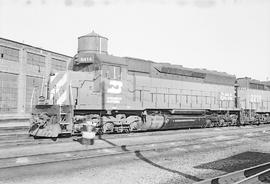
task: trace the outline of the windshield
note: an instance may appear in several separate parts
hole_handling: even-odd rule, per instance
[[[96,71],[100,70],[100,68],[97,64],[89,63],[79,63],[81,64],[77,64],[73,66],[73,71],[89,72]]]

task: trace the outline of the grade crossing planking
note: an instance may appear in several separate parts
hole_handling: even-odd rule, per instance
[[[195,183],[198,184],[239,184],[246,184],[245,181],[249,181],[246,179],[252,179],[258,181],[257,183],[255,182],[256,184],[263,183],[258,179],[264,178],[268,179],[266,183],[270,183],[270,162],[262,164],[260,164],[260,165],[245,169],[237,171],[224,175],[214,178],[209,179],[199,182]],[[249,183],[253,183],[251,182],[246,182]],[[264,177],[267,176],[269,177]]]

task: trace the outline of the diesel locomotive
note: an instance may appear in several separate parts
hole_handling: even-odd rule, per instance
[[[32,136],[51,137],[56,137],[62,134],[71,134],[80,133],[83,125],[88,124],[94,125],[99,133],[126,132],[149,130],[223,126],[265,123],[270,122],[269,114],[270,110],[270,83],[264,83],[246,78],[236,79],[235,75],[203,69],[193,69],[167,63],[159,63],[148,60],[126,57],[119,57],[107,54],[107,38],[93,32],[78,38],[78,52],[74,57],[67,71],[52,73],[44,84],[43,92],[37,104],[33,105],[31,124],[29,132]]]

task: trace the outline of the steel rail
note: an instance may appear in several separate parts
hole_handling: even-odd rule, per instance
[[[0,148],[3,148],[15,146],[26,146],[46,144],[60,144],[68,142],[72,142],[72,140],[67,140],[70,138],[58,138],[58,140],[57,141],[53,141],[50,139],[34,139],[30,137],[26,137],[28,138],[17,140],[2,140],[3,142],[0,141]],[[111,134],[113,135],[108,134],[102,135],[106,138],[114,139],[126,137],[140,137],[149,136],[164,135],[172,135],[179,134],[180,131],[182,131],[181,129],[179,130],[160,131],[148,132],[143,132],[128,134]],[[231,133],[233,131],[238,131],[239,129],[230,128],[228,129],[223,129],[226,133],[229,132]],[[185,130],[180,134],[186,134],[190,133],[190,131]],[[201,134],[204,132],[198,131],[193,132],[197,134]],[[254,127],[247,127],[247,130],[252,129],[254,129]],[[264,129],[266,127],[257,127],[260,129]]]
[[[253,181],[258,179],[258,176],[266,172],[264,171],[267,170],[268,176],[270,179],[270,170],[269,172],[270,166],[270,162],[269,162],[267,163],[266,163],[255,166],[237,171],[223,175],[213,178],[198,182],[195,184],[237,184],[246,184],[247,181]]]
[[[270,183],[270,167],[267,167],[269,168],[256,174],[240,181],[239,181],[234,184],[259,184]]]
[[[0,169],[8,169],[18,167],[32,166],[37,165],[62,162],[77,160],[102,157],[121,155],[134,153],[137,151],[144,152],[155,151],[159,150],[159,151],[178,148],[180,147],[182,150],[189,147],[201,145],[206,145],[208,144],[217,147],[217,146],[217,143],[222,143],[232,141],[239,141],[234,138],[230,138],[232,139],[221,140],[209,142],[210,141],[188,144],[183,143],[183,141],[168,141],[148,143],[140,144],[115,146],[113,147],[99,148],[95,149],[79,150],[66,151],[62,152],[45,154],[40,154],[24,156],[9,157],[0,159],[0,162],[4,162],[0,165]],[[7,160],[15,162],[15,164],[5,164]],[[249,136],[250,138],[259,137],[270,136],[268,135],[258,136]],[[40,160],[35,162],[30,163],[28,162],[31,158],[34,160]],[[159,147],[161,144],[165,144],[161,148]],[[218,144],[220,147],[224,144]],[[45,160],[41,161],[43,156]],[[17,161],[22,160],[23,162],[19,161],[19,164]],[[28,163],[23,163],[25,160]],[[174,145],[178,143],[180,145]],[[83,153],[85,155],[79,155]],[[47,161],[46,157],[47,155]],[[200,139],[202,138],[197,138]],[[195,149],[197,148],[192,148]]]
[[[218,136],[216,135],[208,136],[207,134],[207,136],[192,138],[183,137],[179,137],[179,139],[175,140],[162,141],[158,142],[159,141],[148,143],[144,143],[147,144],[151,144],[156,143],[154,144],[169,142],[169,143],[173,141],[178,142],[182,141],[189,142],[199,140],[207,139],[212,140],[210,139],[215,138]],[[119,137],[111,137],[113,138],[106,139],[104,138],[94,140],[97,141],[105,141],[109,142],[112,140],[117,139],[121,139],[122,137],[118,138]],[[226,134],[222,134],[222,136],[238,136],[244,134],[246,134],[246,132],[240,134],[238,133],[237,135],[231,134],[233,132],[226,132]],[[37,155],[38,154],[28,154],[24,155],[18,155],[15,157],[21,157]],[[58,152],[44,153],[40,154],[41,155],[51,154],[60,153],[65,153],[66,151],[62,152]],[[66,142],[56,142],[53,144],[59,144],[68,143],[68,141]],[[260,131],[262,130],[257,130],[251,133],[253,133],[253,134],[262,132]],[[0,157],[0,159],[12,158],[14,157]],[[116,146],[110,146],[109,147],[105,147],[103,148],[108,149],[114,147]],[[149,135],[143,135],[145,136],[140,136],[140,138],[145,137],[149,137]],[[84,151],[81,149],[77,150],[72,150],[75,152],[80,151]],[[93,148],[95,149],[90,149],[92,150],[99,149],[101,148]],[[143,144],[133,144],[136,145],[145,145]],[[159,136],[161,135],[150,135],[153,136]],[[133,138],[131,137],[124,137],[125,138]],[[166,134],[162,135],[162,136],[166,136]],[[172,134],[170,135],[174,135],[176,134]],[[249,137],[251,136],[247,136],[245,137]],[[269,133],[270,135],[270,130]],[[257,136],[260,137],[262,136]]]

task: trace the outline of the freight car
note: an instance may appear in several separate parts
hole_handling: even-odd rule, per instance
[[[85,36],[79,37],[79,44],[78,51],[69,67],[69,71],[55,73],[51,75],[47,83],[45,93],[40,99],[39,104],[35,105],[33,109],[30,130],[30,134],[35,136],[56,137],[60,134],[72,134],[80,131],[84,124],[91,124],[95,126],[100,133],[121,132],[126,132],[142,130],[154,130],[184,128],[203,127],[226,126],[240,124],[242,121],[241,115],[249,111],[241,110],[244,93],[240,79],[238,84],[235,76],[223,72],[219,72],[202,69],[193,69],[167,63],[157,63],[152,61],[126,57],[118,57],[107,54],[107,39],[93,32]],[[259,119],[256,119],[247,122],[252,123]],[[251,119],[251,115],[244,117]],[[264,114],[267,120],[267,113]],[[245,109],[250,108],[245,105]]]

